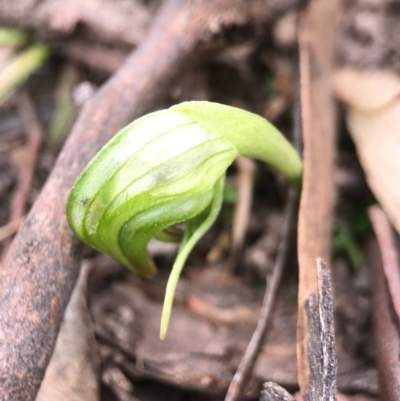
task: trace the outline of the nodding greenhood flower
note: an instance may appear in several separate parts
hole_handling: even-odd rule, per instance
[[[169,109],[152,113],[138,119],[119,132],[93,159],[78,178],[70,193],[67,204],[67,218],[72,229],[81,240],[112,257],[139,274],[150,278],[156,271],[155,265],[147,250],[147,244],[153,237],[169,242],[180,238],[172,226],[181,222],[186,222],[185,231],[168,281],[161,325],[161,339],[165,336],[179,275],[191,250],[216,219],[221,206],[225,172],[237,156],[242,156],[261,160],[274,166],[292,182],[299,185],[303,165],[298,155],[286,139],[266,120],[252,113],[236,108],[209,102],[186,102],[174,106]]]

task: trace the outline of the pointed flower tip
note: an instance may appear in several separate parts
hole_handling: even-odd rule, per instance
[[[158,269],[150,269],[152,270],[147,269],[145,270],[138,270],[137,272],[143,277],[147,279],[153,279],[156,275],[158,271],[156,270]]]
[[[129,268],[138,274],[145,278],[150,279],[154,278],[158,272],[158,270],[152,258],[149,255],[147,265],[134,265],[128,266]]]

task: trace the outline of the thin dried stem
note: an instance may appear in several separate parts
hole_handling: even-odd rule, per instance
[[[234,215],[232,231],[232,243],[229,256],[227,262],[227,267],[229,271],[234,272],[237,268],[243,246],[248,228],[252,205],[254,181],[256,170],[256,165],[253,160],[240,157],[235,161],[238,171],[237,185],[238,189],[238,201],[236,204]]]
[[[226,396],[225,401],[234,401],[238,400],[243,391],[254,366],[257,357],[261,348],[265,334],[271,319],[274,304],[286,262],[288,258],[291,235],[295,226],[298,201],[297,193],[293,190],[290,191],[285,211],[285,220],[280,244],[271,277],[267,277],[267,283],[261,311],[257,326],[249,343],[244,355],[232,380]]]
[[[17,186],[12,199],[9,222],[21,222],[22,218],[25,214],[27,201],[32,184],[34,175],[37,157],[39,152],[43,137],[43,131],[35,110],[31,100],[27,93],[21,92],[19,99],[19,106],[22,123],[27,137],[24,156],[24,160],[20,168]],[[11,242],[10,238],[4,245],[3,254],[4,256]]]

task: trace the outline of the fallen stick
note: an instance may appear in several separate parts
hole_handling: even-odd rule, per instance
[[[318,371],[315,356],[318,350],[322,358],[322,345],[317,349],[313,349],[318,342],[316,334],[316,323],[310,320],[314,315],[310,313],[310,308],[317,309],[315,300],[318,296],[318,276],[314,267],[316,258],[329,259],[335,193],[333,181],[335,150],[335,115],[330,80],[333,64],[334,46],[336,21],[339,14],[339,0],[324,2],[312,0],[302,15],[299,28],[300,88],[304,149],[303,156],[304,163],[303,182],[300,204],[298,230],[299,287],[298,304],[297,350],[298,380],[303,401],[331,401],[334,397],[334,389],[329,386],[322,371]]]

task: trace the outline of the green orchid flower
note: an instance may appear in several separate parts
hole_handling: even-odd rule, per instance
[[[237,108],[209,102],[185,102],[165,110],[152,113],[138,119],[123,129],[106,145],[98,153],[79,176],[70,193],[67,204],[67,218],[72,229],[81,240],[113,258],[134,271],[146,277],[152,277],[156,271],[155,263],[147,251],[147,245],[152,238],[167,241],[181,241],[177,256],[168,281],[162,316],[160,337],[164,338],[168,325],[175,291],[180,274],[187,258],[192,249],[217,218],[222,202],[224,181],[226,170],[238,156],[253,158],[268,163],[276,168],[298,187],[300,183],[302,166],[299,156],[287,140],[268,122],[259,116]],[[180,236],[174,225],[186,221],[184,236]]]

